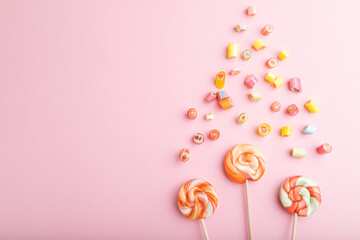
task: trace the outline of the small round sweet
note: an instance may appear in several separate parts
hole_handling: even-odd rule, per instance
[[[229,74],[232,76],[234,76],[240,74],[240,72],[241,72],[239,68],[234,68],[230,70]]]
[[[241,113],[237,119],[236,121],[238,125],[239,124],[240,125],[244,123],[248,120],[248,115],[245,113]]]
[[[187,113],[187,117],[192,120],[196,119],[197,115],[197,110],[194,108],[190,108]]]
[[[281,103],[278,101],[274,101],[276,102],[272,103],[271,107],[272,111],[276,112],[280,111],[281,107]]]
[[[295,104],[290,104],[292,105],[289,105],[287,109],[287,113],[291,116],[294,116],[298,114],[299,112],[299,110]]]
[[[257,132],[260,136],[264,137],[268,135],[271,131],[271,128],[269,124],[265,123],[261,123],[258,127]]]
[[[278,61],[274,58],[272,58],[268,59],[265,63],[265,66],[269,69],[271,69],[277,66],[278,65]]]
[[[202,144],[204,141],[205,140],[203,135],[200,133],[196,133],[195,135],[194,133],[193,140],[196,144]]]
[[[179,191],[177,200],[179,209],[181,213],[185,216],[190,219],[205,219],[210,218],[216,209],[217,208],[218,200],[217,194],[215,190],[211,184],[205,181],[198,179],[194,179],[187,182],[181,187]]]
[[[321,195],[319,186],[309,178],[302,176],[294,176],[286,179],[282,184],[280,188],[279,195],[280,200],[283,206],[286,210],[292,214],[296,213],[300,216],[308,216],[313,214],[318,208],[321,203]]]
[[[187,162],[189,159],[189,149],[186,148],[182,149],[182,150],[180,154],[180,160],[184,162]]]
[[[209,138],[214,141],[218,139],[220,136],[220,132],[216,129],[212,129],[214,130],[211,130],[209,134]]]
[[[239,183],[243,183],[247,180],[257,181],[261,178],[264,173],[265,169],[265,162],[264,157],[261,151],[256,147],[252,145],[248,144],[244,144],[240,145],[237,145],[230,150],[227,154],[224,161],[224,165],[225,171],[228,177],[233,181]]]
[[[330,153],[332,150],[332,146],[329,144],[326,143],[318,147],[316,148],[318,149],[316,149],[319,154],[323,154]]]

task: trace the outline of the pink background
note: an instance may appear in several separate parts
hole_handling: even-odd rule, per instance
[[[323,203],[312,217],[298,219],[297,239],[360,239],[357,202],[360,196],[358,184],[360,163],[358,157],[359,111],[359,93],[360,83],[358,74],[360,49],[359,18],[360,2],[355,0],[247,1],[165,1],[57,1],[38,0],[34,1],[0,1],[0,239],[203,239],[200,222],[187,219],[178,211],[176,201],[178,188],[190,178],[201,178],[213,184],[219,196],[219,205],[213,216],[205,222],[211,239],[245,239],[247,235],[245,213],[244,186],[233,183],[223,173],[223,157],[234,144],[250,143],[259,147],[267,158],[266,172],[260,181],[249,183],[254,239],[289,239],[293,217],[283,209],[278,199],[278,187],[285,178],[297,174],[309,176],[319,184],[322,191]],[[285,79],[295,76],[301,76],[304,90],[300,95],[290,92],[285,85],[276,91],[262,79],[267,71],[263,62],[283,48],[287,48],[292,55],[273,70]],[[227,111],[221,110],[217,104],[204,102],[204,98],[210,90],[214,90],[214,75],[221,70],[228,72],[234,66],[241,67],[241,76],[227,78],[225,89],[234,101],[235,107]],[[256,52],[249,62],[226,59],[226,47],[229,42],[238,42],[242,51],[258,38],[264,39],[269,46],[267,50]],[[250,102],[247,97],[248,91],[243,84],[244,76],[253,72],[260,80],[256,88],[264,97],[260,102]],[[274,100],[280,100],[284,106],[294,103],[300,106],[300,114],[293,118],[282,112],[274,113],[268,108]],[[206,134],[214,127],[221,131],[221,138],[214,143],[208,140],[201,146],[191,143],[192,134],[199,132]],[[273,130],[269,136],[262,138],[255,133],[257,125],[262,122],[270,123]],[[312,97],[322,110],[313,116],[304,109],[303,103]],[[315,147],[326,142],[335,146],[332,154],[321,156],[315,153]],[[305,159],[293,159],[288,152],[293,147],[303,147],[308,151]],[[188,163],[179,162],[178,155],[183,146],[190,148],[191,157]],[[301,134],[300,130],[308,123],[318,126],[318,131],[312,136]],[[275,26],[275,32],[267,37],[261,37],[260,30],[267,22]],[[190,106],[198,109],[199,117],[194,121],[186,120],[185,113]],[[293,125],[293,136],[286,138],[279,137],[280,127]],[[249,113],[249,121],[241,127],[234,122],[240,112]],[[257,5],[258,15],[250,18],[243,13],[249,4]],[[247,23],[248,31],[244,33],[234,32],[234,26],[243,22]],[[207,122],[202,118],[209,110],[216,115],[213,121]]]

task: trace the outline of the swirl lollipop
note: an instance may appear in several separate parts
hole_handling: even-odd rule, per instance
[[[260,179],[264,173],[265,169],[265,164],[264,157],[260,150],[254,146],[249,144],[242,144],[234,147],[228,152],[225,158],[224,163],[225,171],[228,177],[233,181],[239,183],[245,183],[246,201],[248,224],[249,240],[253,239],[252,238],[249,197],[248,190],[248,180],[256,181]]]
[[[178,195],[178,206],[181,212],[185,216],[190,219],[200,219],[201,221],[202,229],[206,240],[209,239],[206,228],[204,219],[211,217],[216,208],[218,203],[218,199],[215,190],[211,184],[205,181],[197,179],[193,179],[185,183],[180,189]]]
[[[294,214],[292,234],[291,240],[295,239],[296,226],[297,220],[297,216],[301,216],[305,217],[311,215],[317,210],[321,203],[321,195],[319,186],[309,178],[301,176],[294,176],[286,179],[282,184],[279,191],[279,197],[282,204],[285,209],[292,214]]]

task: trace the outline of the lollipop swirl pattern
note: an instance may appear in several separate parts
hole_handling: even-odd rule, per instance
[[[261,178],[264,173],[265,169],[265,164],[264,157],[260,150],[254,146],[249,144],[241,144],[243,145],[238,145],[233,148],[228,152],[224,162],[224,165],[227,176],[233,181],[239,183],[243,183],[247,180],[257,181]]]
[[[314,182],[310,179],[302,176],[297,176],[288,178],[284,181],[280,188],[279,194],[280,200],[285,209],[292,214],[296,213],[300,216],[308,216],[314,213],[318,208],[321,203],[321,195],[319,186]]]
[[[218,199],[215,190],[211,184],[205,181],[197,179],[193,179],[185,183],[180,189],[178,195],[178,206],[181,212],[185,216],[190,219],[205,219],[211,217],[216,208],[218,203]]]

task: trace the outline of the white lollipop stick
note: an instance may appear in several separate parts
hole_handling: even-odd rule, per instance
[[[205,237],[206,240],[209,240],[209,238],[206,227],[204,219],[200,219],[203,233]]]
[[[252,240],[252,236],[251,223],[250,206],[249,200],[248,185],[248,180],[245,180],[245,187],[246,199],[246,203],[247,215],[248,229],[249,239]]]
[[[296,229],[297,221],[297,214],[295,211],[293,220],[292,233],[291,240],[295,240]]]

